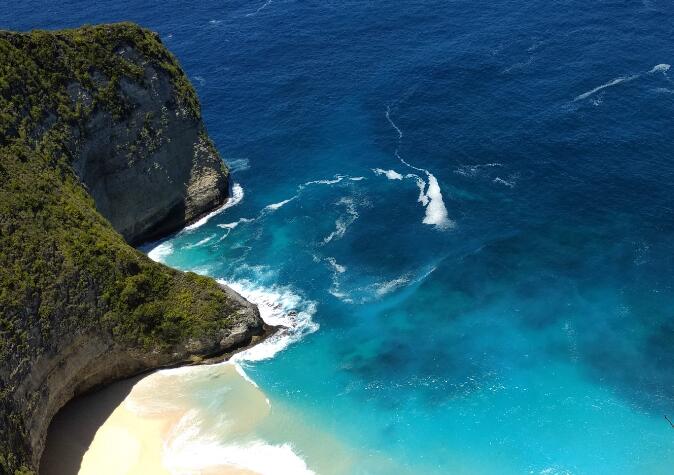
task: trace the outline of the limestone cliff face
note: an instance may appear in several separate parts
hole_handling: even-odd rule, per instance
[[[128,245],[178,229],[227,200],[227,171],[205,132],[196,95],[177,62],[155,34],[132,24],[115,24],[55,32],[12,33],[0,31],[0,235],[0,474],[30,473],[37,471],[50,419],[70,398],[101,384],[163,366],[186,363],[229,352],[255,342],[269,332],[255,307],[234,292],[203,276],[179,272],[152,261]]]
[[[136,77],[120,79],[118,93],[127,110],[122,120],[117,119],[108,111],[100,109],[87,118],[76,131],[73,167],[95,200],[97,208],[129,242],[136,243],[163,235],[181,228],[187,223],[224,202],[228,193],[228,172],[206,133],[200,117],[177,99],[177,92],[170,73],[154,63],[131,45],[124,44],[115,53],[137,66],[142,73]],[[76,81],[68,85],[68,92],[73,100],[90,100],[93,93]],[[105,84],[105,79],[101,76],[98,83]]]

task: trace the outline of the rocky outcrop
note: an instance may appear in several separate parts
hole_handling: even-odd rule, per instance
[[[256,342],[272,330],[262,322],[256,307],[231,290],[197,274],[179,272],[152,261],[128,245],[178,229],[227,200],[227,171],[204,128],[196,95],[177,62],[155,34],[128,23],[54,32],[13,33],[0,31],[0,297],[0,474],[32,473],[38,469],[49,421],[68,400],[99,385],[160,367],[197,362]]]
[[[97,208],[129,242],[134,243],[155,238],[177,230],[225,201],[228,193],[228,172],[209,138],[199,117],[177,100],[177,94],[170,73],[154,64],[131,45],[124,45],[115,52],[137,66],[143,72],[137,77],[120,79],[118,93],[127,108],[123,120],[116,119],[110,111],[99,109],[75,130],[73,167],[93,197]],[[76,81],[67,88],[73,101],[90,98],[94,94]],[[105,84],[105,78],[99,77],[100,84]]]
[[[272,330],[263,324],[256,307],[238,296],[230,294],[240,305],[236,311],[239,317],[235,325],[220,328],[217,332],[183,342],[169,351],[145,351],[117,342],[109,333],[94,329],[87,329],[81,333],[70,335],[58,345],[58,351],[41,355],[32,362],[30,370],[14,389],[14,402],[32,408],[27,433],[31,455],[31,466],[38,468],[50,422],[59,409],[76,396],[108,383],[159,368],[174,366],[178,364],[194,364],[201,361],[201,357],[197,359],[195,355],[206,357],[221,356],[254,343],[261,339]],[[228,293],[233,292],[229,289],[223,289]]]

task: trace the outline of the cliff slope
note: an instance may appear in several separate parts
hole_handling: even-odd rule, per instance
[[[128,245],[174,230],[227,200],[227,171],[203,128],[197,96],[179,66],[155,34],[127,23],[53,32],[12,33],[0,31],[0,283],[0,473],[19,473],[37,470],[49,421],[71,397],[103,383],[150,369],[234,350],[266,332],[256,308],[232,291],[196,274],[179,272],[153,262]]]

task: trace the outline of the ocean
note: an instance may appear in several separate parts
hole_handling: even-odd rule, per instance
[[[224,209],[162,241],[142,247],[153,259],[226,282],[258,304],[266,320],[289,327],[225,365],[158,372],[146,378],[128,407],[156,413],[179,404],[181,413],[164,442],[164,463],[172,473],[202,473],[224,463],[268,474],[671,474],[674,466],[674,431],[663,415],[674,417],[674,161],[671,144],[674,127],[674,5],[668,0],[620,1],[615,0],[295,1],[23,1],[0,7],[0,28],[23,30],[131,20],[157,31],[179,60],[199,93],[208,130],[233,174],[232,199]]]

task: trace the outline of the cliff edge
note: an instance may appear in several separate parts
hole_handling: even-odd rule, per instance
[[[227,200],[228,172],[203,127],[197,96],[177,62],[155,34],[127,22],[52,32],[19,33],[0,31],[0,279],[0,474],[37,472],[49,421],[70,398],[99,385],[154,368],[192,361],[237,349],[264,335],[267,330],[256,308],[236,293],[196,274],[179,272],[153,262],[129,245],[176,230]]]

